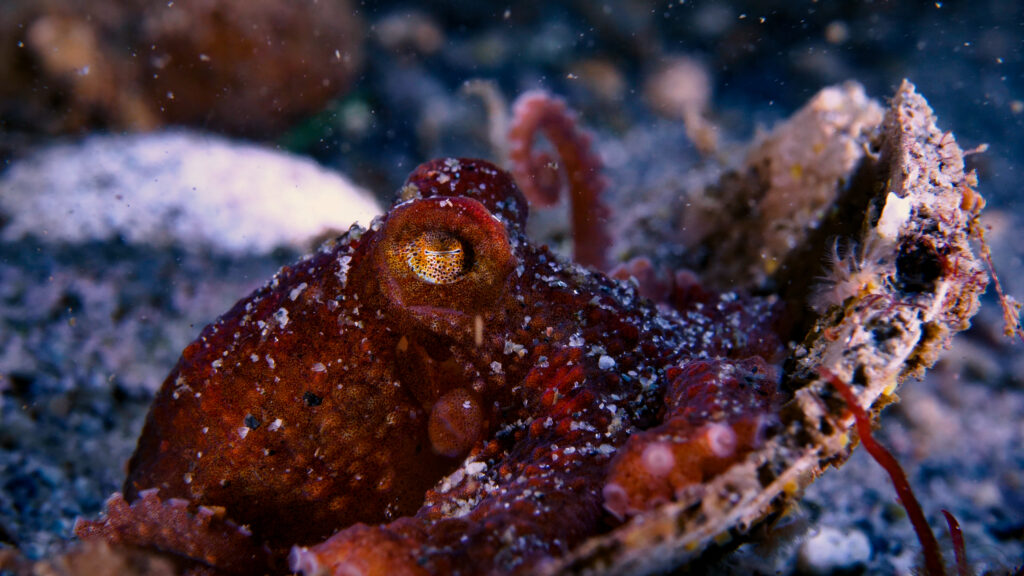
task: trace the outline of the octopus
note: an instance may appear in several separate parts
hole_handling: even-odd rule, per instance
[[[639,294],[637,286],[576,266],[525,239],[527,203],[508,173],[482,160],[444,159],[423,164],[408,177],[402,200],[367,230],[356,227],[309,258],[281,270],[267,285],[242,301],[189,345],[157,396],[131,462],[123,496],[114,497],[106,521],[79,525],[79,534],[163,549],[225,573],[294,570],[309,574],[385,573],[392,574],[524,573],[624,519],[694,487],[759,446],[775,422],[777,368],[782,348],[771,327],[772,303],[709,293],[694,284],[675,287],[671,302],[659,306]]]
[[[356,226],[278,274],[204,330],[186,349],[158,392],[130,463],[123,491],[110,497],[104,518],[78,522],[80,538],[158,550],[194,574],[532,574],[572,568],[559,560],[598,538],[666,507],[683,506],[697,515],[735,468],[748,470],[768,495],[742,501],[763,517],[766,503],[816,473],[820,458],[835,463],[849,442],[840,423],[851,419],[833,400],[804,420],[790,414],[808,398],[781,385],[786,352],[781,298],[708,290],[690,272],[671,274],[654,284],[642,259],[609,275],[581,266],[526,238],[527,200],[511,174],[484,160],[447,158],[424,163],[411,173],[392,208],[366,229]],[[876,298],[868,303],[880,314],[906,314],[914,311]],[[845,338],[843,324],[827,327],[830,343]],[[720,527],[747,521],[732,511]],[[813,460],[795,454],[815,448]]]

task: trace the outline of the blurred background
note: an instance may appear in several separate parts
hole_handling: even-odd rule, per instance
[[[6,158],[45,137],[80,135],[88,131],[138,131],[179,124],[273,143],[316,158],[390,194],[409,166],[441,154],[478,154],[486,148],[482,106],[459,90],[468,79],[492,79],[507,98],[539,86],[565,96],[591,126],[614,134],[676,112],[653,87],[684,57],[702,68],[713,113],[725,128],[740,138],[787,115],[824,86],[855,78],[877,99],[891,95],[902,78],[911,78],[967,150],[980,143],[991,144],[990,152],[975,160],[987,196],[1008,200],[1013,196],[1024,116],[1022,36],[1024,6],[1008,0],[969,2],[796,2],[584,0],[539,3],[407,2],[204,0],[153,2],[138,0],[7,0],[0,8],[0,125]],[[675,75],[676,88],[689,82],[685,73]]]
[[[658,198],[648,190],[683,191],[690,174],[720,170],[742,154],[742,143],[787,117],[823,87],[855,79],[872,97],[885,101],[907,77],[935,108],[940,126],[953,132],[979,177],[995,261],[1007,290],[1024,300],[1024,245],[1017,236],[1024,214],[1018,195],[1024,153],[1024,4],[1010,0],[915,2],[561,0],[546,2],[365,2],[342,0],[3,0],[0,4],[0,546],[38,558],[58,550],[77,516],[93,516],[120,483],[149,402],[184,345],[209,321],[321,238],[382,211],[413,167],[433,157],[455,155],[501,158],[501,119],[516,95],[538,87],[562,96],[594,135],[616,198]],[[903,402],[885,411],[881,436],[908,469],[931,518],[944,506],[958,515],[978,571],[997,573],[1024,562],[1024,374],[1021,346],[1003,339],[1000,309],[989,296],[984,309],[924,382],[906,385]],[[779,530],[716,566],[714,573],[913,573],[919,547],[883,473],[859,451],[844,468],[812,485],[795,520]],[[564,223],[541,231],[553,244],[564,240]]]

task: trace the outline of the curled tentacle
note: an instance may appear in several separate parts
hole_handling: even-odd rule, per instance
[[[563,101],[541,91],[529,91],[520,96],[513,105],[513,117],[508,136],[510,169],[526,197],[537,205],[548,206],[557,202],[561,186],[562,173],[567,181],[571,196],[572,227],[574,239],[574,257],[579,263],[602,270],[608,269],[607,248],[611,241],[606,224],[610,211],[600,197],[607,185],[602,173],[603,164],[593,149],[591,135],[578,127],[576,118]],[[542,132],[556,149],[560,163],[548,155],[533,151],[533,139],[538,132]]]

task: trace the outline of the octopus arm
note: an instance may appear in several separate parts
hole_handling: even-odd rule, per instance
[[[262,573],[270,563],[271,554],[266,548],[256,543],[247,529],[224,518],[224,509],[201,506],[193,510],[188,501],[181,499],[160,500],[156,488],[139,492],[139,498],[129,505],[120,493],[116,493],[107,500],[107,514],[104,519],[96,521],[79,520],[75,526],[75,534],[83,540],[100,539],[110,542],[153,548],[184,557],[201,565],[215,568],[217,573],[229,575]]]
[[[694,361],[669,371],[670,382],[665,393],[666,414],[662,424],[631,436],[612,462],[604,492],[606,509],[621,519],[691,495],[708,480],[721,473],[762,445],[775,424],[779,400],[773,371],[760,357],[755,356],[739,361],[720,359]]]
[[[516,438],[513,449],[505,451],[500,440],[492,440],[472,455],[465,465],[428,493],[426,503],[415,516],[376,527],[358,525],[346,528],[318,546],[293,549],[290,567],[307,575],[348,573],[352,569],[360,573],[415,575],[459,573],[504,574],[531,573],[547,559],[559,556],[600,530],[608,518],[602,507],[602,488],[614,445],[621,444],[627,433],[598,395],[585,388],[575,388],[566,380],[548,386],[567,389],[565,394],[546,395],[544,415],[507,432]]]

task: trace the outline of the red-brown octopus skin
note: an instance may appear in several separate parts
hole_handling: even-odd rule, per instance
[[[668,302],[656,304],[638,294],[636,285],[578,267],[525,239],[526,203],[508,174],[483,160],[444,159],[418,166],[402,189],[402,199],[366,230],[356,227],[310,256],[281,270],[268,284],[241,301],[189,345],[157,395],[129,468],[123,497],[113,496],[105,520],[79,523],[78,535],[155,548],[187,558],[203,570],[227,573],[382,574],[527,574],[582,541],[701,483],[751,452],[764,438],[779,403],[775,374],[781,346],[771,326],[774,307],[765,301],[707,293],[694,283],[676,283]]]

